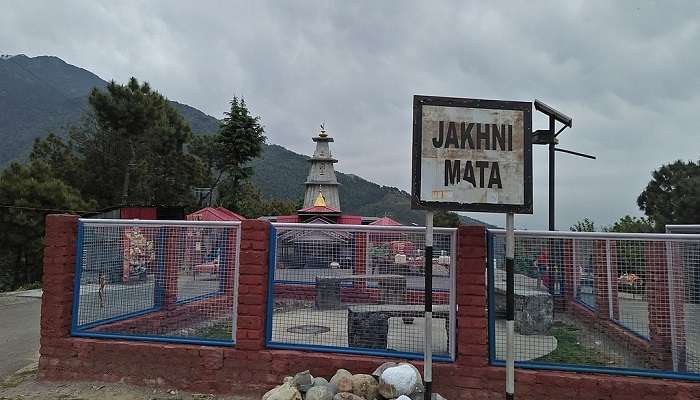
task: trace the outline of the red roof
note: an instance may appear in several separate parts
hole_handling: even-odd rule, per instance
[[[340,210],[333,208],[325,206],[311,206],[313,207],[309,207],[298,210],[298,212],[305,213],[311,213],[315,214],[320,213],[340,213]]]
[[[212,208],[214,207],[207,207],[187,215],[186,219],[196,221],[241,221],[246,219],[246,218],[227,209],[222,207]]]
[[[387,226],[401,226],[402,224],[388,217],[382,217],[371,223],[368,225]]]

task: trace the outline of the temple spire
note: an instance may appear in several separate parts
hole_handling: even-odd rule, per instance
[[[321,198],[325,206],[335,209],[340,210],[340,205],[338,193],[338,184],[333,165],[338,161],[331,156],[329,143],[335,141],[326,131],[325,124],[321,124],[319,135],[311,139],[317,144],[313,156],[308,160],[310,163],[310,170],[305,185],[306,187],[304,201],[304,208],[312,207]]]

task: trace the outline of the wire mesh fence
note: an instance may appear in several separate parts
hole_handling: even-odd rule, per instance
[[[569,364],[586,368],[627,369],[661,371],[694,376],[700,372],[700,302],[697,295],[700,271],[700,235],[667,235],[520,231],[515,234],[515,358],[524,365]],[[505,356],[505,235],[501,229],[489,232],[489,321],[491,356],[493,360],[503,360]]]
[[[237,277],[240,233],[240,222],[219,223],[187,221],[142,221],[81,219],[79,225],[72,333],[79,336],[126,337],[154,340],[229,343],[234,342]]]
[[[300,347],[346,351],[401,354],[407,357],[419,358],[423,351],[424,311],[424,228],[412,227],[382,227],[343,225],[299,224],[274,224],[271,270],[272,282],[269,318],[268,344],[272,347]],[[455,322],[454,303],[456,229],[436,229],[434,236],[433,277],[433,353],[438,358],[450,359],[453,354]]]

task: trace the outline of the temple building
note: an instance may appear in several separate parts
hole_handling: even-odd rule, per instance
[[[319,135],[311,139],[316,143],[316,148],[313,155],[309,160],[310,166],[308,177],[305,183],[306,188],[303,207],[308,208],[316,206],[321,193],[326,207],[340,212],[340,202],[338,192],[338,184],[333,165],[339,161],[332,157],[329,144],[334,141],[322,126]]]
[[[311,139],[317,144],[312,157],[308,160],[310,164],[309,173],[305,182],[305,193],[303,207],[293,215],[288,215],[261,217],[272,222],[299,223],[319,223],[365,225],[402,225],[388,217],[378,218],[342,214],[338,187],[340,185],[335,174],[334,165],[338,160],[332,157],[330,144],[333,140],[322,125],[320,133]]]

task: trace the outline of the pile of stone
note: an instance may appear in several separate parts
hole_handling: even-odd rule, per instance
[[[284,379],[283,383],[263,395],[262,400],[404,400],[422,400],[424,388],[420,372],[412,365],[408,363],[384,363],[371,374],[354,374],[344,369],[340,369],[328,380],[322,377],[313,377],[308,370],[298,373],[294,377],[289,376]]]

